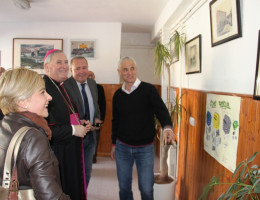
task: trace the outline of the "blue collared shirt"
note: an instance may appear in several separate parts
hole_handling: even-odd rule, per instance
[[[87,82],[87,79],[85,82],[85,89],[87,96],[89,105],[90,117],[90,121],[93,125],[94,121],[94,113],[95,111],[93,99],[89,86]],[[81,91],[82,89],[81,84],[83,84],[76,81],[80,92],[82,99],[82,103],[83,101],[84,102],[83,97]],[[84,107],[84,103],[83,103],[83,107]]]

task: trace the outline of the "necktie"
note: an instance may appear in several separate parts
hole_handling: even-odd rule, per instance
[[[85,83],[81,84],[82,89],[81,90],[81,91],[84,103],[84,112],[85,116],[84,118],[88,120],[90,119],[89,105],[88,100],[85,89]]]

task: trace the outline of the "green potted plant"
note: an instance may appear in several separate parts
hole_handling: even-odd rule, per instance
[[[232,177],[234,180],[234,182],[230,182],[228,183],[224,182],[220,182],[220,178],[223,174],[217,176],[217,177],[213,176],[210,181],[204,188],[202,195],[199,198],[199,200],[206,200],[208,195],[212,190],[215,186],[222,185],[230,185],[230,187],[223,193],[222,193],[218,199],[221,200],[235,199],[240,200],[259,200],[260,198],[260,167],[257,165],[252,165],[250,164],[255,158],[258,153],[259,152],[255,152],[251,158],[240,163],[239,164],[235,170]]]
[[[155,71],[158,76],[164,75],[164,68],[168,69],[167,70],[168,77],[167,100],[167,106],[172,117],[174,126],[178,124],[181,119],[183,109],[186,113],[186,109],[180,104],[181,97],[176,97],[173,103],[172,107],[169,98],[170,100],[170,82],[171,84],[170,75],[170,69],[176,57],[179,58],[180,53],[185,44],[185,34],[175,31],[173,36],[168,43],[164,45],[159,41],[157,42],[154,53],[155,67]],[[168,176],[168,164],[167,166],[168,151],[171,145],[174,144],[165,145],[161,134],[160,141],[161,156],[160,159],[160,174],[155,175],[155,183],[160,184],[166,184],[171,182],[174,180]],[[175,48],[171,49],[173,45]],[[158,124],[158,119],[157,122]]]
[[[168,69],[167,70],[168,78],[167,98],[167,103],[168,109],[170,104],[169,100],[170,96],[170,87],[171,79],[170,74],[170,69],[175,60],[175,58],[179,59],[179,58],[181,51],[185,44],[186,38],[184,33],[181,33],[176,30],[168,43],[164,45],[159,41],[157,41],[154,52],[155,72],[158,76],[164,75],[164,68]],[[172,46],[174,46],[173,48],[172,50]]]
[[[172,146],[176,147],[176,143],[168,144],[164,144],[164,141],[157,136],[160,141],[161,150],[160,167],[160,173],[156,175],[155,176],[155,183],[160,184],[164,184],[171,183],[173,180],[173,178],[169,176],[168,171],[167,158],[168,160],[168,151],[171,146]],[[181,99],[184,94],[183,93],[180,97],[176,96],[176,99],[175,97],[173,105],[170,109],[170,114],[173,121],[173,124],[176,125],[180,123],[182,119],[182,115],[183,111],[186,115],[187,111],[185,107],[181,105]],[[160,124],[157,118],[155,120],[157,130],[161,128]]]

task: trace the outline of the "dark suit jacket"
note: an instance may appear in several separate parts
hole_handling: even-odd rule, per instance
[[[84,109],[83,102],[80,90],[79,89],[76,81],[71,75],[71,77],[67,79],[64,83],[64,85],[67,91],[74,102],[77,105],[80,118],[80,119],[84,119]],[[101,119],[100,118],[100,112],[98,104],[98,96],[97,85],[95,81],[96,80],[88,79],[87,78],[87,82],[89,86],[92,96],[95,110],[93,122],[95,118]]]
[[[106,102],[104,90],[103,86],[99,84],[97,84],[98,94],[98,103],[100,111],[101,116],[100,120],[101,119],[103,122],[105,118],[106,108]]]

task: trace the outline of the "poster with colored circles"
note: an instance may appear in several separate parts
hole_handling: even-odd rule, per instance
[[[206,113],[206,118],[204,138],[204,149],[221,164],[233,173],[236,168],[237,148],[238,144],[239,130],[239,118],[241,99],[240,97],[224,95],[207,94]]]

